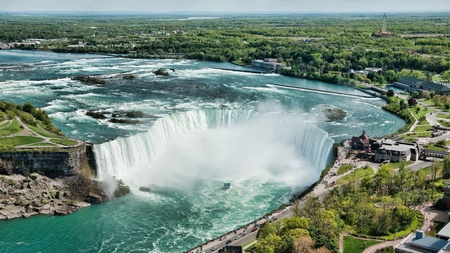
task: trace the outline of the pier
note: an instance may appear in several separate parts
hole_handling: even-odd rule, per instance
[[[323,93],[335,95],[346,96],[360,98],[372,98],[375,96],[363,95],[351,94],[347,93],[339,92],[324,90],[308,88],[280,84],[266,84],[269,86],[277,87],[281,88],[292,89],[308,91],[320,93]]]

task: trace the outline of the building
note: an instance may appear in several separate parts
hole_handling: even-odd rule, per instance
[[[375,162],[392,161],[390,162],[394,162],[415,161],[419,159],[420,148],[417,144],[411,143],[399,142],[391,140],[383,140],[380,147],[376,151],[374,158]]]
[[[366,134],[364,130],[362,133],[363,134],[358,137],[352,137],[351,142],[351,148],[354,150],[369,150],[370,148],[370,140],[367,134]]]
[[[424,231],[420,230],[417,230],[416,233],[412,233],[407,237],[399,244],[395,248],[394,252],[399,253],[445,253],[450,252],[450,245],[449,247],[450,242],[446,240],[430,236],[426,236]]]
[[[418,160],[420,156],[424,156],[423,151],[421,146],[416,143],[411,143],[392,140],[386,139],[370,139],[364,130],[362,134],[358,137],[354,136],[351,140],[350,143],[352,150],[366,151],[366,153],[372,153],[365,156],[359,153],[359,157],[369,157],[373,159],[373,161],[380,163],[386,161],[393,162],[414,161]]]
[[[393,86],[400,89],[405,90],[411,93],[415,91],[421,93],[426,90],[429,91],[433,91],[437,94],[443,94],[447,95],[450,94],[450,87],[449,87],[445,85],[428,81],[418,79],[413,77],[405,76],[406,77],[402,77],[399,81],[394,83]]]
[[[282,68],[282,64],[277,62],[277,59],[270,58],[266,58],[263,60],[252,60],[252,64],[250,65],[254,68],[257,68],[266,70],[277,73],[281,73]]]

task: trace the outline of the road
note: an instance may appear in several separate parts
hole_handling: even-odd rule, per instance
[[[249,224],[234,231],[230,232],[203,245],[197,247],[188,251],[189,252],[215,252],[222,248],[226,246],[226,243],[229,239],[232,242],[228,245],[235,246],[242,246],[256,240],[256,236],[259,230],[260,225],[271,220],[280,220],[284,218],[293,216],[293,212],[290,210],[290,206],[285,208],[265,217],[258,220],[255,227],[255,223]],[[214,246],[217,248],[213,250]]]

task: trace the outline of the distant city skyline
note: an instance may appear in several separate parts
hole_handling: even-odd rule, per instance
[[[400,12],[450,12],[450,0],[338,0],[226,0],[134,0],[22,0],[2,0],[0,12],[129,12],[152,13],[192,12],[221,13],[279,13],[283,12],[296,13],[366,13],[385,12],[389,13]]]

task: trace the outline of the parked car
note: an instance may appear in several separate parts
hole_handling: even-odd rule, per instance
[[[233,241],[229,240],[225,243],[228,244],[229,244]]]
[[[215,246],[212,248],[212,252],[213,251],[217,250],[217,246]]]

